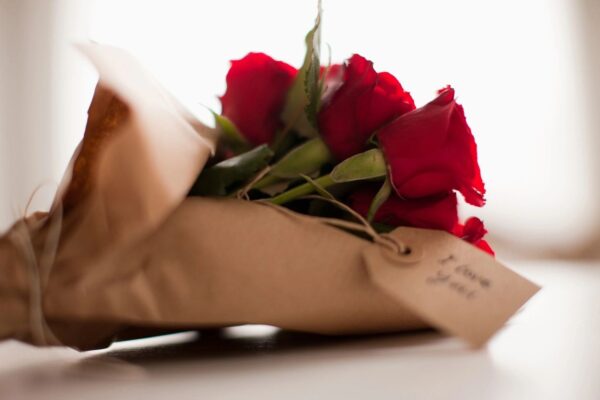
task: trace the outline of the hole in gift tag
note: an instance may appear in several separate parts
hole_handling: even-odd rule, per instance
[[[421,260],[423,256],[422,247],[404,241],[400,241],[395,237],[388,235],[381,235],[380,237],[386,241],[389,245],[380,244],[380,253],[385,259],[397,265],[404,265],[416,263]]]

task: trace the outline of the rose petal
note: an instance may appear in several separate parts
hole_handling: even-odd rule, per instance
[[[392,183],[395,190],[401,197],[410,198],[425,197],[456,190],[462,193],[468,203],[481,207],[485,202],[484,198],[485,190],[478,163],[476,143],[465,118],[462,106],[454,102],[454,89],[448,88],[441,91],[437,98],[425,106],[405,114],[401,116],[380,130],[378,134],[379,142],[388,162]]]
[[[375,214],[374,221],[394,227],[401,226],[407,226],[431,229],[439,229],[451,232],[457,224],[458,220],[457,207],[457,199],[455,193],[449,193],[443,196],[435,198],[412,200],[404,200],[393,194],[386,202],[384,202]],[[349,203],[352,208],[365,217],[376,193],[376,187],[369,186],[363,188],[352,194],[349,198]]]
[[[280,116],[284,106],[287,93],[297,72],[295,68],[283,62],[275,60],[263,53],[250,53],[241,59],[233,61],[226,78],[227,90],[221,98],[222,108],[222,114],[230,119],[238,129],[252,144],[257,145],[271,142],[281,125]]]
[[[344,70],[343,82],[333,94],[329,93],[325,96],[318,118],[320,132],[332,153],[339,161],[365,150],[370,136],[378,129],[395,118],[415,108],[414,102],[409,93],[405,91],[397,80],[389,73],[376,73],[372,62],[359,55],[354,54],[349,60]]]

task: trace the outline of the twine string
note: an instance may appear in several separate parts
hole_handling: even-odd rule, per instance
[[[251,179],[239,190],[235,193],[235,197],[238,199],[250,200],[248,193],[252,188],[253,186],[270,172],[272,166],[267,166],[261,170]]]
[[[30,229],[26,220],[17,224],[15,228],[8,236],[16,248],[20,250],[24,258],[29,280],[29,313],[28,317],[31,335],[34,343],[46,346],[58,341],[49,328],[43,310],[43,297],[56,256],[62,227],[63,213],[62,204],[59,204],[53,211],[49,218],[48,232],[41,255],[37,257],[31,236]]]
[[[385,246],[392,251],[402,255],[410,253],[410,248],[404,243],[402,241],[396,240],[388,236],[379,234],[364,217],[347,205],[333,198],[330,198],[314,195],[303,196],[305,198],[324,201],[332,204],[336,206],[351,215],[360,222],[358,223],[349,223],[354,225],[356,229],[355,230],[361,231],[368,235],[375,243]],[[332,218],[320,217],[315,217],[327,224],[343,227],[339,222],[346,223],[350,221],[348,221]]]
[[[368,221],[354,210],[345,204],[333,198],[328,198],[316,195],[308,195],[301,198],[325,201],[335,205],[348,213],[360,222],[354,222],[335,218],[312,216],[310,218],[322,223],[344,229],[348,229],[364,233],[370,237],[373,242],[383,246],[395,253],[402,255],[410,254],[411,250],[409,246],[403,242],[392,238],[386,235],[382,235],[375,230]],[[296,213],[284,207],[270,203],[267,201],[258,200],[257,203],[264,204],[289,215],[297,217]]]

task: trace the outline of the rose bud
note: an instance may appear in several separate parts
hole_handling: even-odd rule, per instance
[[[438,229],[450,232],[456,227],[458,222],[457,201],[456,194],[453,192],[444,195],[426,199],[406,200],[399,197],[393,194],[381,205],[375,214],[373,221],[394,227],[401,226],[407,226],[430,229]],[[374,197],[377,191],[375,187],[365,187],[350,195],[348,200],[350,207],[362,215],[366,217]]]
[[[471,217],[466,221],[464,225],[458,224],[455,226],[452,233],[456,236],[474,245],[493,256],[495,253],[488,243],[483,238],[487,233],[483,223],[478,217]]]
[[[343,70],[343,79],[340,85],[329,85],[338,89],[326,92],[318,118],[319,131],[336,159],[341,160],[365,150],[370,136],[378,129],[395,118],[415,108],[412,97],[391,74],[385,72],[379,73],[375,72],[372,62],[359,55],[353,55]],[[333,72],[340,72],[337,67]]]
[[[280,117],[286,98],[287,91],[291,86],[297,72],[295,68],[283,62],[275,60],[263,53],[250,53],[243,58],[232,62],[226,78],[227,88],[225,94],[220,98],[222,105],[222,115],[232,121],[243,136],[253,145],[257,145],[271,142],[277,131],[282,125]]]
[[[383,128],[378,133],[379,143],[388,163],[391,182],[397,194],[404,198],[415,198],[426,197],[455,190],[460,192],[468,203],[481,207],[485,202],[484,198],[485,190],[477,159],[476,143],[465,118],[462,106],[455,102],[453,89],[449,87],[440,91],[439,96],[429,104],[401,116]]]

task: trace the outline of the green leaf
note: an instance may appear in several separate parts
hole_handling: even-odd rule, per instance
[[[381,206],[389,197],[391,195],[392,189],[391,183],[387,175],[383,184],[375,196],[369,208],[367,216],[367,220],[371,223],[378,210]]]
[[[268,174],[254,185],[254,189],[264,189],[283,180],[297,179],[300,175],[311,174],[320,170],[322,166],[331,160],[331,155],[327,147],[321,138],[315,138],[305,142],[293,149],[282,158],[274,164]]]
[[[330,175],[333,180],[337,183],[348,182],[372,179],[381,178],[387,176],[387,169],[385,159],[382,153],[379,149],[372,149],[353,156],[343,161],[334,168]]]
[[[213,115],[215,119],[215,123],[219,131],[222,135],[222,137],[227,146],[236,153],[242,153],[248,151],[251,147],[245,138],[239,131],[233,122],[228,118],[224,116],[220,115],[213,111],[209,110]]]
[[[307,101],[305,109],[305,114],[308,120],[315,129],[318,129],[317,120],[317,116],[319,109],[322,90],[320,75],[320,56],[321,34],[320,26],[321,12],[321,4],[319,1],[319,10],[315,26],[316,28],[310,38],[307,38],[307,48],[311,48],[310,59],[306,73],[305,82],[305,89]],[[308,40],[312,41],[309,45]]]
[[[268,201],[274,204],[283,204],[302,196],[309,194],[315,191],[315,183],[324,189],[335,184],[342,183],[369,180],[384,179],[387,175],[387,166],[382,152],[378,149],[372,149],[353,156],[343,161],[334,168],[331,173],[313,180],[314,183],[307,183],[297,186],[270,199]]]
[[[280,178],[296,178],[301,174],[309,174],[318,170],[332,158],[327,147],[321,138],[314,138],[293,149],[285,156],[275,164],[272,167],[270,174]]]
[[[224,196],[231,192],[237,186],[247,181],[257,173],[266,167],[273,156],[273,151],[266,145],[262,145],[247,152],[221,162],[211,167],[204,170],[200,175],[190,191],[190,195],[211,196]]]
[[[317,18],[313,27],[308,33],[305,38],[306,48],[306,54],[302,65],[287,95],[286,104],[282,113],[282,119],[286,126],[285,130],[280,134],[284,135],[291,129],[295,130],[304,137],[315,137],[318,133],[316,129],[315,116],[319,106],[320,96],[319,84],[320,68],[320,40],[321,10],[321,1],[319,1]]]

